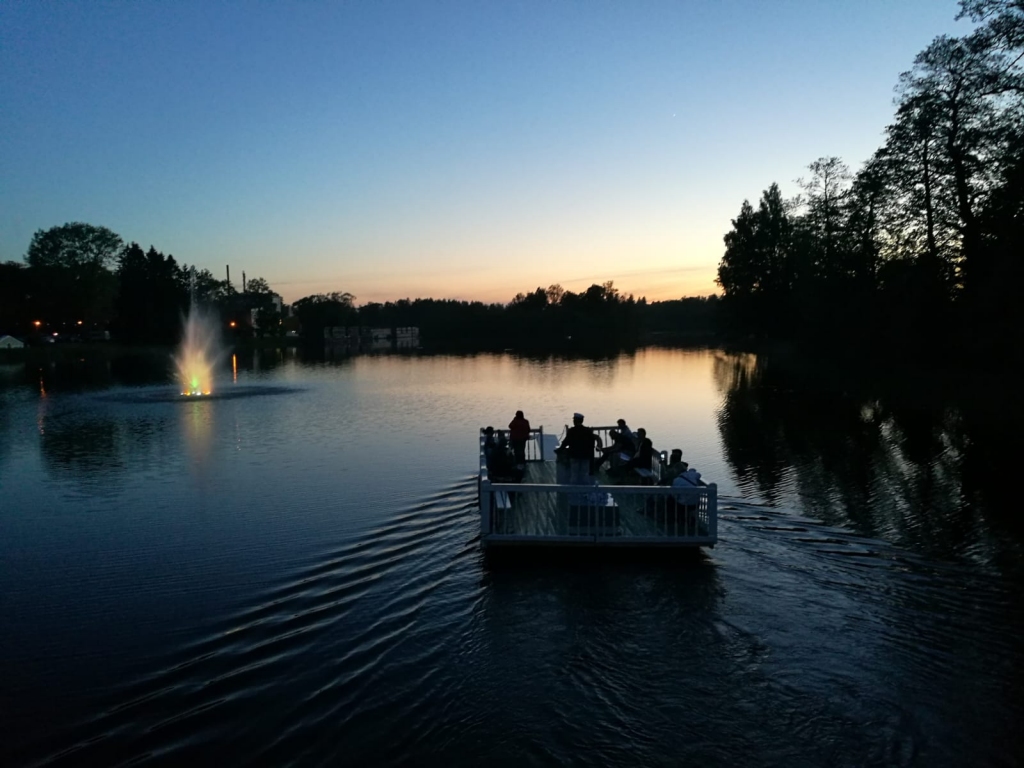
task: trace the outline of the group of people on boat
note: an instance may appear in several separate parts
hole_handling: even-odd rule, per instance
[[[584,415],[578,412],[573,414],[573,426],[569,428],[560,446],[556,451],[567,456],[570,466],[570,482],[574,484],[586,484],[591,482],[590,478],[607,461],[612,472],[620,475],[631,470],[639,470],[642,476],[653,471],[654,447],[644,428],[638,428],[634,433],[623,418],[617,419],[617,427],[609,430],[610,445],[604,446],[600,437],[591,428],[584,425]],[[659,484],[683,488],[704,485],[699,472],[689,467],[688,463],[682,460],[682,449],[676,448],[671,451],[668,463],[662,463]],[[595,449],[599,455],[594,459]]]
[[[652,442],[643,427],[634,432],[623,418],[618,419],[616,427],[609,430],[610,444],[605,446],[600,436],[584,423],[584,415],[578,412],[573,414],[572,424],[555,453],[567,458],[569,465],[569,482],[573,484],[591,484],[593,475],[607,462],[612,473],[621,476],[634,470],[643,477],[653,474],[655,453]],[[491,425],[484,429],[484,453],[489,475],[492,479],[521,482],[525,474],[526,445],[530,437],[531,427],[522,410],[517,410],[507,430],[495,430]],[[704,485],[699,473],[682,460],[682,449],[676,448],[671,451],[667,462],[662,461],[658,484],[686,489]]]
[[[495,431],[491,425],[484,429],[484,453],[489,475],[494,479],[504,479],[521,481],[525,473],[525,458],[526,444],[529,439],[531,427],[522,410],[517,410],[508,427],[507,434],[503,431]]]

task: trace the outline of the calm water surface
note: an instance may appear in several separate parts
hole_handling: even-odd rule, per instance
[[[227,361],[218,391],[231,397],[203,402],[169,402],[162,362],[126,359],[37,367],[0,366],[0,761],[4,764],[337,764],[736,765],[1015,765],[1021,758],[1024,703],[1021,525],[1003,440],[1019,436],[1019,406],[992,393],[940,394],[933,386],[879,387],[870,380],[794,372],[763,360],[718,352],[651,349],[599,361],[510,356],[367,356],[317,362],[273,351]],[[517,409],[556,434],[575,410],[604,425],[620,417],[647,429],[659,449],[677,448],[721,490],[720,546],[705,556],[676,562],[490,563],[481,558],[477,537],[475,430],[484,425],[505,426]]]

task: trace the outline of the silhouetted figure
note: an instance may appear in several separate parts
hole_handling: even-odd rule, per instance
[[[688,463],[682,460],[682,450],[677,448],[672,450],[670,456],[669,461],[662,469],[659,485],[670,485],[676,477],[688,469]]]
[[[570,483],[580,485],[590,484],[590,478],[595,447],[600,448],[602,444],[600,437],[593,432],[590,428],[583,425],[584,416],[578,412],[573,415],[573,426],[569,428],[559,450],[567,453],[570,461]]]
[[[671,484],[674,489],[679,489],[679,493],[676,494],[676,500],[677,504],[687,507],[694,507],[699,503],[700,493],[698,489],[702,486],[706,485],[701,479],[701,474],[695,469],[688,469],[675,477]]]
[[[612,444],[601,449],[602,454],[596,461],[593,466],[593,471],[596,472],[606,460],[611,460],[614,466],[615,456],[621,454],[631,458],[635,453],[635,447],[633,441],[621,433],[616,429],[612,429],[608,431]]]
[[[491,459],[496,448],[496,444],[494,432],[494,428],[491,426],[487,426],[484,431],[484,445],[483,450],[488,467],[490,469]]]
[[[653,457],[653,445],[651,440],[646,437],[646,430],[640,427],[637,431],[638,444],[636,452],[632,458],[623,464],[623,469],[640,469],[651,470]]]
[[[632,456],[635,452],[637,439],[636,435],[628,426],[625,420],[620,417],[617,421],[618,431],[624,444],[628,449],[624,451]]]
[[[525,464],[525,447],[530,435],[530,422],[525,418],[522,410],[517,410],[514,419],[509,423],[509,439],[515,460],[517,464]]]

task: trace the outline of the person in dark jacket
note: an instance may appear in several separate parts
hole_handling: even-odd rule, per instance
[[[517,410],[514,418],[509,424],[509,440],[515,459],[516,464],[525,464],[525,447],[530,435],[530,422],[525,418],[522,410]]]
[[[606,460],[612,460],[611,466],[615,466],[616,456],[624,454],[627,458],[632,458],[636,451],[634,443],[624,435],[614,428],[609,431],[609,437],[612,442],[610,446],[601,448],[602,455],[594,462],[593,471],[596,472]]]
[[[652,441],[646,437],[646,430],[640,427],[637,431],[638,444],[636,452],[633,458],[623,464],[623,469],[628,469],[635,468],[648,470],[652,470],[653,448]]]
[[[590,478],[593,460],[595,456],[595,446],[599,449],[602,445],[601,438],[593,432],[590,428],[583,425],[584,416],[576,412],[573,416],[573,426],[569,428],[559,450],[567,452],[570,462],[570,483],[586,485],[591,483]]]

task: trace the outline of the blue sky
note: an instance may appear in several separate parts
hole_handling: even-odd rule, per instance
[[[821,155],[840,155],[855,169],[881,144],[899,74],[937,34],[964,32],[953,0],[646,2],[100,2],[6,2],[0,12],[0,259],[21,259],[34,232],[73,220],[93,223],[221,275],[230,263],[233,278],[263,276],[289,301],[317,292],[350,291],[361,302],[421,296],[507,301],[516,293],[557,282],[574,291],[611,278],[621,290],[657,299],[712,293],[723,237],[744,198],[754,200],[775,180],[791,195],[807,164]]]

